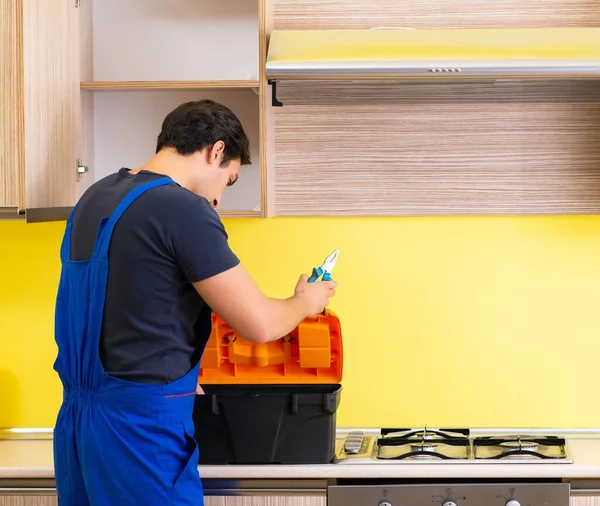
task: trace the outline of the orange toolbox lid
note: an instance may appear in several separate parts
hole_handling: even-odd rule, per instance
[[[263,344],[256,344],[241,337],[222,319],[213,313],[212,318],[212,331],[201,360],[199,378],[199,384],[335,384],[341,382],[343,365],[343,359],[341,329],[338,315],[327,309],[323,314],[305,320],[289,334],[281,339]]]

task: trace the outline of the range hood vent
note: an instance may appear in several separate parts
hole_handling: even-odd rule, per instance
[[[273,30],[270,37],[266,68],[267,79],[273,85],[278,81],[359,81],[370,80],[415,81],[522,80],[567,80],[600,79],[600,28],[536,28],[532,29],[473,29],[427,30],[394,29],[334,30]]]

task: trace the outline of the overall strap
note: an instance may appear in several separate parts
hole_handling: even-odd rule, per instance
[[[71,237],[72,225],[73,217],[78,206],[79,202],[77,202],[71,211],[68,218],[66,225],[65,231],[61,245],[60,254],[61,263],[65,263],[70,261],[71,255]]]
[[[60,255],[61,263],[64,264],[70,261],[71,255],[71,235],[72,227],[71,216],[67,222],[67,223],[63,237],[60,250]]]
[[[119,220],[132,203],[140,196],[146,192],[154,188],[165,185],[170,184],[174,182],[171,178],[163,177],[140,185],[131,190],[121,201],[117,206],[110,217],[102,220],[94,249],[93,257],[107,258],[111,239],[114,228]]]

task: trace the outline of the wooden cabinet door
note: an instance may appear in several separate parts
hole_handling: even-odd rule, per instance
[[[58,506],[57,495],[28,495],[24,494],[14,495],[4,495],[0,494],[0,506]]]
[[[15,212],[19,205],[20,174],[22,167],[22,110],[20,64],[21,60],[19,42],[21,31],[21,18],[18,0],[1,0],[0,5],[0,208],[15,208]]]
[[[24,127],[24,208],[49,208],[73,206],[76,199],[76,176],[80,101],[79,60],[79,12],[75,0],[22,0],[22,18],[23,46],[22,63],[23,67]]]
[[[205,496],[204,499],[204,506],[226,506],[226,497],[222,496]]]
[[[326,506],[326,496],[299,496],[295,495],[291,496],[258,496],[227,496],[225,506]]]
[[[575,496],[571,497],[570,504],[572,506],[600,506],[600,495],[595,496]]]

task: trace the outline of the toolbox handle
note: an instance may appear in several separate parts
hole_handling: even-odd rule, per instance
[[[217,395],[212,395],[211,398],[211,406],[210,404],[211,412],[212,414],[217,416],[221,413],[219,409]]]

